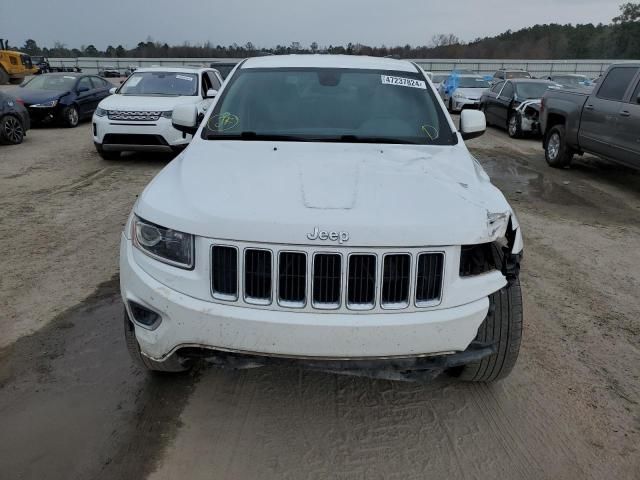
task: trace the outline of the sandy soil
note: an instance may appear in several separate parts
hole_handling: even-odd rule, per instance
[[[640,479],[640,187],[640,173],[592,158],[579,159],[571,170],[557,171],[546,167],[538,140],[510,141],[503,131],[491,130],[469,146],[515,207],[525,232],[526,252],[522,275],[525,312],[525,332],[520,360],[510,378],[493,386],[463,384],[444,378],[427,385],[368,380],[273,367],[243,372],[206,368],[178,378],[148,377],[131,365],[123,345],[121,307],[117,293],[117,254],[120,231],[135,197],[168,159],[133,156],[114,162],[103,162],[93,150],[88,123],[76,129],[33,129],[22,146],[0,148],[0,235],[4,246],[0,272],[0,470],[8,478],[84,479],[89,478],[215,479],[220,478],[395,478]]]

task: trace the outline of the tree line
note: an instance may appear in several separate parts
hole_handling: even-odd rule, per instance
[[[357,43],[321,46],[316,41],[305,47],[298,42],[261,49],[250,42],[243,45],[215,45],[210,42],[193,46],[187,42],[181,45],[170,45],[148,38],[132,48],[110,45],[103,51],[92,45],[69,48],[61,42],[55,42],[53,47],[40,47],[34,39],[28,39],[20,50],[31,55],[43,55],[51,57],[97,57],[114,58],[123,57],[146,58],[239,58],[260,55],[302,53],[318,53],[364,55],[403,58],[417,58],[532,59],[587,59],[591,58],[624,59],[640,58],[640,3],[626,3],[620,6],[620,14],[608,24],[590,24],[566,25],[552,24],[538,25],[513,32],[509,30],[496,36],[481,38],[468,42],[462,42],[455,34],[442,34],[433,36],[428,44],[423,46],[370,46]]]

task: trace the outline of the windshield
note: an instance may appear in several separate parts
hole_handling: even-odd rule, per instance
[[[507,79],[526,78],[531,78],[531,76],[528,72],[520,71],[512,71],[510,72],[506,72],[506,77]]]
[[[24,85],[24,88],[33,89],[57,91],[62,91],[71,90],[74,86],[77,80],[75,76],[57,75],[45,75],[34,77]]]
[[[457,88],[481,88],[485,89],[490,87],[490,82],[482,77],[459,77]]]
[[[125,95],[134,95],[139,96],[143,95],[156,96],[191,96],[196,95],[198,88],[198,75],[190,73],[166,72],[135,72],[129,77],[121,87],[118,93]]]
[[[545,93],[553,84],[551,83],[532,83],[527,82],[525,83],[519,83],[515,84],[517,96],[522,99],[538,99],[543,97]]]
[[[354,69],[289,68],[285,69],[243,69],[234,75],[212,113],[203,132],[203,139],[227,139],[305,141],[332,141],[382,143],[446,144],[456,143],[442,110],[421,74],[408,72]]]
[[[572,75],[568,76],[555,76],[552,80],[565,86],[574,86],[591,85],[591,81],[588,77],[584,76],[576,75]]]

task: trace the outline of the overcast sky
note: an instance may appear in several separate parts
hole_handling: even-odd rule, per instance
[[[540,23],[608,23],[618,12],[618,5],[627,0],[325,0],[29,0],[0,0],[0,36],[9,39],[12,45],[23,45],[27,38],[34,38],[39,45],[52,46],[56,40],[70,48],[93,44],[100,49],[120,44],[130,48],[151,36],[153,40],[173,44],[210,42],[225,45],[233,43],[244,44],[249,41],[260,48],[299,41],[305,46],[316,40],[321,46],[358,42],[371,45],[427,45],[434,34],[453,33],[466,41]]]

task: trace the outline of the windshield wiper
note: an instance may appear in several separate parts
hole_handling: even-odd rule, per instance
[[[396,144],[418,144],[418,142],[413,141],[404,139],[392,138],[388,137],[368,136],[346,135],[340,136],[338,141],[342,142],[353,143],[373,143]]]
[[[261,134],[251,131],[244,131],[238,134],[214,133],[209,133],[206,138],[209,140],[234,140],[257,141],[288,141],[295,142],[318,141],[318,140],[293,135],[277,134]]]

